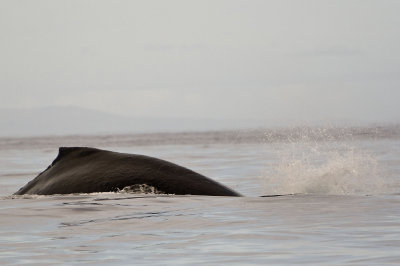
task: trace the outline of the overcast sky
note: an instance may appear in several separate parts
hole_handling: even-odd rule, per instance
[[[120,1],[114,0],[74,1],[40,0],[30,1],[0,0],[0,103],[3,108],[24,108],[63,105],[74,105],[119,114],[134,116],[154,116],[243,119],[252,118],[268,122],[301,120],[307,121],[348,120],[366,122],[400,122],[400,1],[376,0],[312,1],[224,0],[176,1],[166,0]]]

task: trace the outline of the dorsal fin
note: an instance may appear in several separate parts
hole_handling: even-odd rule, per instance
[[[92,153],[98,151],[98,149],[86,147],[59,147],[59,152],[57,156],[54,160],[51,165],[52,166],[63,158],[67,156],[69,154],[73,152],[78,152],[82,155],[87,155]]]

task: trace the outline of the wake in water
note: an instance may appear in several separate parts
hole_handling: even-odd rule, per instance
[[[82,193],[61,194],[43,195],[34,194],[12,195],[1,197],[0,196],[0,200],[11,199],[46,199],[62,197],[68,196],[77,197],[81,196],[85,197],[90,196],[105,196],[106,198],[115,199],[115,196],[122,194],[134,194],[135,197],[144,196],[148,197],[157,196],[170,196],[163,192],[158,190],[154,187],[146,184],[134,184],[136,185],[127,186],[122,189],[116,191],[104,192]]]
[[[333,195],[372,195],[392,193],[385,179],[385,172],[374,155],[362,150],[358,149],[352,144],[334,141],[316,141],[314,137],[318,136],[318,132],[311,132],[312,139],[309,134],[305,134],[300,140],[292,141],[289,139],[287,143],[282,143],[276,148],[278,160],[272,167],[261,176],[265,194],[310,194]]]

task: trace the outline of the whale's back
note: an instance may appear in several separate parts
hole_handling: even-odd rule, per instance
[[[48,168],[14,194],[20,195],[23,194],[40,194],[44,195],[55,194],[86,193],[116,191],[128,186],[144,184],[150,186],[163,193],[170,194],[184,195],[188,194],[195,195],[228,196],[240,196],[240,194],[219,183],[208,178],[191,170],[167,161],[147,156],[114,152],[92,148],[84,147],[61,147],[57,157]]]

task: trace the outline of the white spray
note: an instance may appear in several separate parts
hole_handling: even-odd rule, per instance
[[[272,145],[277,154],[277,158],[276,163],[269,168],[265,170],[261,177],[265,194],[294,194],[298,193],[305,194],[342,195],[362,195],[381,194],[387,192],[387,188],[384,181],[384,173],[377,160],[373,155],[364,150],[355,147],[354,142],[333,141],[323,136],[316,142],[315,137],[320,132],[324,132],[319,129],[311,134],[299,134],[298,130],[295,135],[300,136],[295,139],[289,137],[286,142],[273,143]]]

